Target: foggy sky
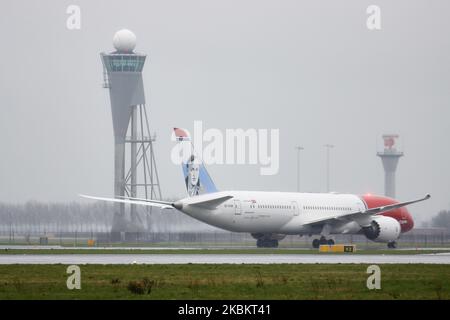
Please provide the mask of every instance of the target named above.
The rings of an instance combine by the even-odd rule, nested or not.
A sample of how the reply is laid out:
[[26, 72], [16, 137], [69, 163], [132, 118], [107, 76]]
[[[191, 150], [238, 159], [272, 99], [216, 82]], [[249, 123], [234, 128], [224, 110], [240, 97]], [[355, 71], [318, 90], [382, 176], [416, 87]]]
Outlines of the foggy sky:
[[[419, 222], [450, 206], [450, 38], [449, 1], [260, 1], [209, 1], [75, 1], [48, 0], [42, 1], [3, 0], [0, 12], [0, 202], [24, 202], [32, 199], [46, 201], [79, 201], [78, 193], [111, 196], [113, 192], [113, 134], [108, 91], [102, 88], [102, 65], [98, 53], [112, 51], [112, 35], [121, 28], [129, 28], [138, 36], [136, 51], [149, 54], [143, 73], [151, 127], [158, 137], [155, 148], [163, 196], [182, 197], [185, 193], [180, 168], [170, 162], [171, 127], [192, 129], [194, 120], [202, 120], [205, 128], [249, 128], [280, 129], [280, 170], [277, 176], [261, 176], [256, 165], [211, 165], [209, 170], [219, 189], [296, 191], [296, 144], [305, 147], [301, 159], [302, 191], [326, 191], [325, 143], [335, 144], [331, 152], [331, 190], [360, 194], [368, 192], [383, 194], [383, 171], [380, 159], [375, 156], [383, 133], [399, 133], [404, 156], [400, 161], [397, 172], [397, 199], [408, 200], [431, 193], [433, 199], [411, 207], [410, 211]], [[366, 27], [366, 9], [371, 3], [381, 6], [382, 31], [369, 31]], [[71, 31], [66, 28], [66, 9], [71, 3], [81, 6], [82, 30]]]

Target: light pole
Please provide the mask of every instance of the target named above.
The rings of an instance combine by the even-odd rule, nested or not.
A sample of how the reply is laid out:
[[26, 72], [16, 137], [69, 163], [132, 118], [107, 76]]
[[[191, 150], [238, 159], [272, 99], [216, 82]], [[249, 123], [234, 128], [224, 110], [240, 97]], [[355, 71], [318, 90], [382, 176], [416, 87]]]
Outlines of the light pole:
[[295, 149], [297, 150], [297, 192], [300, 192], [300, 152], [305, 149], [301, 146], [297, 146]]
[[327, 181], [327, 192], [330, 192], [330, 182], [329, 177], [330, 173], [329, 162], [329, 153], [330, 149], [334, 147], [334, 145], [329, 144], [325, 144], [324, 146], [326, 149], [326, 157], [327, 167], [326, 171]]

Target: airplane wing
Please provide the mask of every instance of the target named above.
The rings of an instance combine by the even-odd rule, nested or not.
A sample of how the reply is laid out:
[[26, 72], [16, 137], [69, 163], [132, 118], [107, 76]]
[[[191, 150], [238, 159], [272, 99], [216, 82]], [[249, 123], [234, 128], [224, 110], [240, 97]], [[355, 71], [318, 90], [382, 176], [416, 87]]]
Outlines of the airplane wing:
[[385, 212], [403, 207], [408, 205], [426, 200], [431, 197], [428, 193], [425, 197], [418, 199], [410, 201], [389, 205], [373, 208], [368, 209], [363, 211], [352, 212], [342, 215], [330, 216], [318, 219], [305, 223], [305, 225], [309, 225], [330, 223], [334, 222], [343, 221], [353, 220], [357, 221], [360, 225], [364, 226], [367, 224], [371, 224], [369, 220], [370, 216], [379, 214]]
[[95, 200], [111, 202], [120, 203], [124, 203], [140, 205], [157, 207], [163, 209], [173, 209], [174, 207], [172, 202], [168, 202], [156, 200], [152, 200], [135, 198], [113, 198], [97, 197], [85, 195], [80, 195], [80, 197]]

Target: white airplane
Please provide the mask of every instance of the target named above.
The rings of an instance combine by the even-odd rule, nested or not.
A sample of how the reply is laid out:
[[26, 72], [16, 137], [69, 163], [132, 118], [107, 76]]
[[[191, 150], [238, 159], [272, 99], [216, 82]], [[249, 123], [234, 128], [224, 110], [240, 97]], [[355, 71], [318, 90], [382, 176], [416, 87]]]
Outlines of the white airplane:
[[[389, 248], [395, 248], [397, 240], [401, 234], [413, 229], [414, 221], [405, 206], [429, 199], [430, 194], [420, 199], [404, 202], [400, 202], [384, 196], [325, 193], [260, 192], [256, 191], [218, 191], [203, 164], [197, 161], [193, 152], [187, 161], [183, 162], [183, 170], [188, 197], [172, 202], [135, 198], [106, 198], [81, 195], [83, 197], [96, 200], [158, 207], [164, 209], [176, 209], [196, 219], [216, 227], [230, 231], [250, 233], [256, 240], [257, 247], [278, 247], [278, 241], [289, 235], [321, 235], [312, 241], [313, 248], [317, 248], [322, 244], [334, 244], [334, 239], [326, 239], [332, 234], [362, 234], [372, 241], [386, 243]], [[184, 130], [175, 128], [175, 134], [178, 141], [190, 141]]]

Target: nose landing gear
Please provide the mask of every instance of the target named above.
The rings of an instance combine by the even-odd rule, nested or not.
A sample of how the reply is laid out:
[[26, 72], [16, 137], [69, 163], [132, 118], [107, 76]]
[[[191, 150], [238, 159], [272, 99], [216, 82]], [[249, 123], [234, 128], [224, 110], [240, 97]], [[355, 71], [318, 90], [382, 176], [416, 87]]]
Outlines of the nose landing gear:
[[323, 236], [319, 239], [314, 239], [312, 243], [313, 248], [319, 248], [320, 245], [334, 245], [335, 243], [333, 239], [327, 239]]

